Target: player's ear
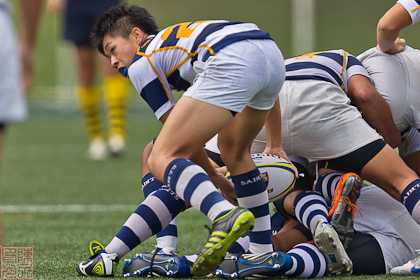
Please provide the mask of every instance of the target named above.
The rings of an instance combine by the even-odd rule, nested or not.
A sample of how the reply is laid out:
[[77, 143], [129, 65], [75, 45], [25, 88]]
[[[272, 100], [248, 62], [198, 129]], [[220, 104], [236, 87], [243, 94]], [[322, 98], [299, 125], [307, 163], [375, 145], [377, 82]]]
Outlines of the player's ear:
[[140, 28], [136, 27], [134, 27], [131, 32], [131, 33], [133, 36], [137, 44], [140, 45], [143, 40], [144, 36], [144, 35]]

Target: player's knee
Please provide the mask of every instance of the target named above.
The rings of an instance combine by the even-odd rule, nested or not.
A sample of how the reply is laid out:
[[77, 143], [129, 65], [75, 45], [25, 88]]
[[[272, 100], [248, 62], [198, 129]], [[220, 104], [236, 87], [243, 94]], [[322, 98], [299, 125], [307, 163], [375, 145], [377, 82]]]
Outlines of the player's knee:
[[156, 170], [158, 165], [159, 159], [161, 156], [158, 150], [159, 149], [152, 149], [152, 150], [149, 155], [147, 159], [146, 160], [148, 168], [153, 175]]
[[219, 142], [219, 148], [223, 162], [226, 164], [236, 162], [240, 162], [245, 157], [249, 155], [250, 155], [250, 149], [245, 146], [247, 145], [241, 145], [240, 143], [236, 143], [233, 141], [222, 141], [224, 142]]
[[153, 144], [152, 140], [149, 144], [147, 144], [143, 151], [142, 158], [142, 177], [146, 174], [150, 172], [149, 168], [148, 167], [148, 162], [147, 162], [149, 157], [152, 150]]

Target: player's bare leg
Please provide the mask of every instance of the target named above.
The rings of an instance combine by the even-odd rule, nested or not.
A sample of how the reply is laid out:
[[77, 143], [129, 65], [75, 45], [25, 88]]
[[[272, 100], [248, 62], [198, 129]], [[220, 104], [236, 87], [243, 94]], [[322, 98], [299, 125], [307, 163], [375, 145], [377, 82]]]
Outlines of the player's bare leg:
[[[420, 223], [420, 180], [416, 173], [406, 165], [402, 158], [388, 145], [387, 145], [366, 164], [361, 171], [360, 176], [363, 180], [366, 180], [380, 187], [398, 201], [401, 201], [406, 207], [409, 212], [418, 223]], [[329, 169], [323, 169], [320, 174], [331, 170]]]
[[85, 46], [77, 46], [78, 69], [79, 79], [79, 87], [77, 91], [77, 97], [80, 109], [83, 115], [88, 133], [89, 142], [88, 157], [94, 160], [104, 160], [107, 156], [107, 149], [102, 129], [102, 123], [100, 111], [100, 94], [98, 88], [94, 85], [95, 71], [94, 51], [91, 46], [87, 45]]
[[231, 174], [238, 200], [239, 205], [250, 210], [255, 216], [255, 226], [253, 230], [249, 232], [250, 240], [250, 246], [249, 251], [253, 253], [264, 253], [273, 251], [271, 239], [271, 231], [270, 214], [268, 204], [268, 196], [265, 185], [260, 179], [261, 175], [251, 158], [250, 147], [253, 141], [263, 126], [268, 115], [269, 111], [257, 110], [247, 106], [242, 112], [237, 114], [233, 119], [219, 134], [218, 143], [222, 158]]
[[380, 187], [397, 200], [400, 200], [400, 197], [406, 186], [410, 184], [413, 181], [419, 178], [415, 172], [407, 166], [398, 154], [387, 144], [374, 158], [365, 165], [360, 174], [362, 178]]
[[148, 165], [151, 172], [157, 178], [163, 182], [165, 170], [169, 163], [175, 159], [180, 157], [190, 159], [200, 150], [208, 140], [224, 128], [233, 118], [232, 114], [227, 110], [189, 97], [183, 96], [176, 104], [163, 126], [155, 143], [151, 154], [148, 161]]
[[[242, 208], [236, 208], [224, 198], [210, 180], [209, 175], [214, 177], [215, 173], [204, 152], [203, 146], [209, 139], [220, 131], [232, 120], [233, 116], [229, 110], [184, 96], [178, 102], [165, 122], [152, 150], [148, 163], [151, 173], [170, 187], [183, 199], [204, 213], [214, 222], [211, 237], [208, 242], [200, 252], [200, 256], [193, 267], [193, 274], [198, 275], [203, 275], [213, 270], [222, 260], [232, 243], [244, 233], [253, 225], [254, 219], [252, 213]], [[192, 163], [187, 159], [193, 159], [202, 166]]]
[[124, 155], [126, 148], [126, 142], [127, 138], [126, 131], [127, 109], [127, 105], [129, 86], [129, 80], [121, 75], [115, 68], [113, 68], [106, 57], [100, 55], [101, 69], [103, 69], [104, 75], [103, 85], [105, 98], [107, 106], [107, 112], [108, 128], [109, 128], [107, 144], [111, 155], [116, 156]]
[[407, 165], [408, 166], [417, 173], [418, 176], [420, 176], [420, 151], [419, 151], [412, 154], [402, 157], [403, 160]]

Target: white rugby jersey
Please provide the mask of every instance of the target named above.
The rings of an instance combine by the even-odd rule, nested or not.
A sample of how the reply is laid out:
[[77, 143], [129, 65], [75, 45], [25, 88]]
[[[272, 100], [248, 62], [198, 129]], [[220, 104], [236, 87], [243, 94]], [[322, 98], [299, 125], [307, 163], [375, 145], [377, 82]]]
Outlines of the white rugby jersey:
[[397, 3], [400, 3], [407, 11], [409, 13], [412, 20], [412, 24], [416, 24], [415, 23], [420, 21], [420, 0], [398, 0]]
[[180, 91], [185, 90], [191, 85], [196, 75], [192, 65], [196, 61], [205, 61], [219, 50], [230, 44], [241, 40], [252, 39], [271, 39], [269, 33], [261, 31], [258, 26], [252, 23], [232, 22], [221, 20], [190, 22], [177, 24], [164, 29], [155, 36], [149, 36], [137, 51], [132, 63], [128, 69], [128, 76], [139, 93], [152, 109], [158, 119], [172, 107], [175, 103], [171, 90], [176, 90]]
[[310, 53], [286, 59], [285, 61], [286, 69], [286, 80], [295, 80], [312, 79], [330, 82], [340, 87], [347, 93], [348, 92], [347, 83], [350, 77], [357, 74], [365, 76], [371, 79], [367, 71], [356, 57], [341, 49], [337, 50], [334, 50]]

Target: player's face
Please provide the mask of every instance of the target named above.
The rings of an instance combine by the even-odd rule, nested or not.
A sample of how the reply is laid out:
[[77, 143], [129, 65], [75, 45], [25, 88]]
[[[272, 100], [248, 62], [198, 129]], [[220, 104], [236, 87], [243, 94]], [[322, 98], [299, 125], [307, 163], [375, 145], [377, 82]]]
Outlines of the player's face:
[[111, 66], [117, 69], [121, 74], [125, 67], [129, 67], [137, 50], [138, 46], [138, 41], [131, 33], [128, 39], [122, 38], [124, 37], [118, 36], [114, 37], [107, 34], [104, 38], [103, 43], [104, 53], [106, 57], [110, 60]]

